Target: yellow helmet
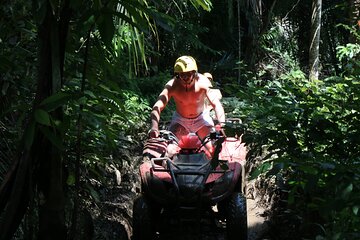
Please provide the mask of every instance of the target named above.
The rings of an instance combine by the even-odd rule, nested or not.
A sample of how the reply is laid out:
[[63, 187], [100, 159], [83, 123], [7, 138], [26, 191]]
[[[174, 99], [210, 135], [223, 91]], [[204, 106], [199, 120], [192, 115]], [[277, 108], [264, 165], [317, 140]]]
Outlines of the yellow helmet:
[[210, 80], [213, 80], [212, 74], [211, 74], [207, 72], [206, 72], [202, 74]]
[[198, 70], [196, 62], [194, 58], [190, 56], [180, 56], [176, 61], [174, 67], [174, 72], [177, 73], [185, 72], [196, 71]]

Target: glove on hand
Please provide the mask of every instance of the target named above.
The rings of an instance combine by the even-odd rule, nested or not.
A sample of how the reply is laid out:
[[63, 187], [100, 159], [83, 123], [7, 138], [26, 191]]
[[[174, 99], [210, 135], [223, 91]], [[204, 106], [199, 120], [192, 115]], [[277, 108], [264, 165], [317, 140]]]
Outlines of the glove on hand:
[[159, 130], [155, 129], [150, 129], [148, 133], [148, 137], [151, 138], [158, 138], [159, 136]]

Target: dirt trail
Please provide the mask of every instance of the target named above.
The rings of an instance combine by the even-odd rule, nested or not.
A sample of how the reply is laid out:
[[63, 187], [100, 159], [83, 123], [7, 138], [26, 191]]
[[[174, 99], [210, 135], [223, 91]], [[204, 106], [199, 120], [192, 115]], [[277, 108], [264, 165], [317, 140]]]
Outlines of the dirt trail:
[[265, 209], [261, 208], [254, 199], [249, 199], [248, 197], [247, 201], [247, 205], [248, 223], [248, 240], [257, 240], [264, 239], [263, 237], [266, 232], [268, 228], [264, 214]]

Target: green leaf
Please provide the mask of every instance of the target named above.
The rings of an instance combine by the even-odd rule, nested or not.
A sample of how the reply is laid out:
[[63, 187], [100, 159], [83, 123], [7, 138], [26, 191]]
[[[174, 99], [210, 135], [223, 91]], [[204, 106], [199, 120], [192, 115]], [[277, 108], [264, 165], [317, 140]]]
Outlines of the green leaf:
[[352, 212], [353, 210], [354, 215], [357, 215], [359, 211], [359, 206], [355, 205], [357, 206], [353, 206], [352, 208]]
[[88, 19], [83, 22], [83, 29], [91, 29], [95, 22], [95, 16], [93, 15], [88, 16]]
[[288, 202], [290, 205], [294, 203], [295, 201], [295, 195], [297, 187], [293, 187], [289, 192], [288, 197]]
[[53, 145], [54, 146], [58, 148], [59, 150], [63, 150], [64, 148], [62, 143], [62, 139], [58, 136], [53, 133], [53, 131], [50, 131], [48, 127], [42, 127], [40, 126], [39, 128], [44, 135]]
[[281, 162], [279, 163], [274, 164], [272, 168], [267, 172], [266, 176], [272, 176], [278, 174], [284, 167], [284, 163]]
[[135, 27], [144, 32], [146, 32], [146, 30], [145, 26], [140, 25], [139, 23], [135, 22], [129, 17], [123, 13], [119, 12], [115, 12], [114, 15], [115, 16], [116, 16], [123, 21], [129, 24], [134, 27]]
[[49, 126], [51, 125], [50, 116], [47, 112], [42, 109], [36, 109], [34, 115], [34, 117], [36, 121], [37, 122], [44, 125]]
[[317, 235], [315, 239], [316, 240], [326, 240], [326, 238], [320, 235]]
[[49, 112], [59, 107], [64, 105], [71, 99], [76, 99], [82, 96], [81, 95], [81, 94], [76, 95], [72, 95], [67, 93], [62, 92], [58, 92], [48, 97], [41, 102], [40, 105], [44, 110]]
[[335, 233], [332, 238], [332, 240], [336, 240], [343, 239], [341, 237], [341, 233]]
[[136, 4], [136, 1], [130, 1], [128, 2], [124, 2], [123, 6], [127, 9], [126, 10], [131, 17], [129, 18], [133, 20], [130, 22], [136, 23], [140, 30], [142, 31], [146, 31], [148, 24], [146, 19], [146, 15], [143, 13], [148, 13], [149, 11], [149, 9], [147, 7], [143, 6], [140, 4]]
[[67, 185], [72, 186], [76, 185], [75, 184], [75, 177], [74, 173], [70, 173], [67, 179]]
[[89, 96], [94, 99], [96, 98], [95, 94], [91, 91], [89, 90], [85, 90], [84, 93], [86, 96]]
[[100, 201], [100, 197], [98, 193], [91, 185], [87, 184], [85, 185], [88, 190], [90, 194], [93, 198], [95, 201], [95, 202], [99, 203]]
[[256, 170], [251, 173], [251, 175], [250, 179], [254, 179], [259, 176], [259, 175], [268, 171], [272, 166], [272, 162], [268, 162], [270, 161], [266, 162], [265, 162], [256, 169]]
[[345, 199], [347, 199], [350, 193], [352, 192], [353, 188], [353, 184], [351, 183], [343, 190], [342, 194], [342, 198]]
[[175, 19], [170, 16], [167, 15], [156, 11], [155, 9], [154, 11], [150, 11], [149, 13], [158, 25], [169, 32], [173, 30], [175, 25]]
[[4, 97], [6, 94], [10, 84], [9, 83], [8, 81], [5, 81], [3, 84], [1, 91], [1, 93]]
[[209, 11], [211, 10], [212, 5], [211, 1], [207, 0], [190, 0], [191, 4], [197, 9], [200, 5], [204, 10]]

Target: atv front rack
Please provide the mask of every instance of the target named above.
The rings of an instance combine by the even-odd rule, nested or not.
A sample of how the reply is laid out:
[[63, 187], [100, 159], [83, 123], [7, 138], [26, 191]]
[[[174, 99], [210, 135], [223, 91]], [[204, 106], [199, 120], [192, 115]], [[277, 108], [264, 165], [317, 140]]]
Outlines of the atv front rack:
[[[179, 185], [176, 178], [177, 175], [186, 175], [203, 176], [203, 179], [200, 185], [202, 189], [203, 188], [207, 179], [208, 179], [209, 175], [214, 173], [226, 173], [227, 170], [220, 170], [212, 169], [211, 161], [204, 163], [174, 163], [170, 158], [166, 157], [162, 157], [156, 158], [151, 159], [152, 170], [155, 172], [166, 172], [170, 174], [172, 180], [174, 185], [177, 192], [179, 192]], [[195, 170], [183, 169], [182, 167], [193, 167], [197, 169]], [[225, 164], [228, 162], [225, 160], [217, 160], [221, 163]]]

